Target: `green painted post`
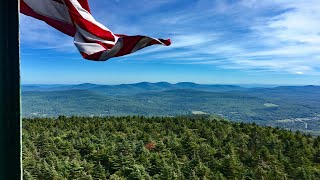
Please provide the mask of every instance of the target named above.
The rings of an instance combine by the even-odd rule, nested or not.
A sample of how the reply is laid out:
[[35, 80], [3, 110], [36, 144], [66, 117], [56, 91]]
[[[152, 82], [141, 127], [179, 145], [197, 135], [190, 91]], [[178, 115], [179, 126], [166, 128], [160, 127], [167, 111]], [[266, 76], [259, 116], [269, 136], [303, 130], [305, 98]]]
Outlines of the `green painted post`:
[[22, 170], [21, 153], [21, 134], [20, 103], [20, 76], [19, 53], [19, 1], [11, 0], [0, 0], [0, 180], [10, 180], [21, 179]]

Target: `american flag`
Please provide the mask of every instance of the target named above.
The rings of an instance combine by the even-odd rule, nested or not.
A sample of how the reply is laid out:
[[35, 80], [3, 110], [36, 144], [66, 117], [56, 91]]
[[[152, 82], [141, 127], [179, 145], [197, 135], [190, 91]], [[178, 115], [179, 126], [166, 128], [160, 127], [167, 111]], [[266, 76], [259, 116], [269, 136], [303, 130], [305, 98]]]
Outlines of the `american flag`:
[[167, 46], [171, 45], [170, 39], [167, 40], [138, 35], [134, 36], [128, 36], [119, 34], [115, 34], [103, 25], [95, 20], [90, 11], [88, 0], [20, 0], [20, 12], [28, 16], [36, 18], [45, 22], [56, 29], [67, 35], [74, 37], [74, 43], [77, 48], [85, 59], [100, 61], [108, 60], [109, 58], [121, 56], [132, 53], [145, 47], [156, 44], [161, 44]]

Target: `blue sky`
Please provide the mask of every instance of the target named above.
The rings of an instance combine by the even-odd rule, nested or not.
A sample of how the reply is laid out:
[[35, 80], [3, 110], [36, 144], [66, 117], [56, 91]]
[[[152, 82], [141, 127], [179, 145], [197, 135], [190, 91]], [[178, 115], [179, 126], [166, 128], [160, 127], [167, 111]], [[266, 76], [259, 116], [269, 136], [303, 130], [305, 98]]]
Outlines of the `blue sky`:
[[317, 0], [197, 0], [107, 0], [89, 0], [93, 16], [99, 21], [115, 33], [131, 35], [146, 35], [159, 38], [169, 38], [173, 41], [171, 47], [157, 46], [149, 47], [133, 54], [118, 58], [114, 58], [106, 62], [94, 62], [82, 59], [73, 43], [73, 39], [59, 32], [42, 22], [23, 15], [20, 18], [21, 56], [21, 78], [23, 84], [66, 84], [89, 83], [109, 84], [130, 83], [145, 81], [154, 82], [165, 81], [173, 83], [184, 81], [200, 83], [217, 84], [309, 84], [320, 85], [320, 7]]

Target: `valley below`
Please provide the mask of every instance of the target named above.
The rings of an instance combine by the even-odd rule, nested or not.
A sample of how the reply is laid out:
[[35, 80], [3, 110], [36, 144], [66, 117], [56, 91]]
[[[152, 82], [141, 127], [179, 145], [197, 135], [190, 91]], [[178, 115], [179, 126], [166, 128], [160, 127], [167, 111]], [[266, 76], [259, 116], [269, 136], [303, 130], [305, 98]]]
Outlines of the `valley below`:
[[22, 85], [22, 109], [23, 117], [28, 118], [37, 118], [56, 117], [60, 115], [69, 116], [96, 116], [100, 117], [109, 116], [124, 116], [128, 115], [159, 116], [204, 115], [217, 115], [232, 121], [241, 122], [256, 123], [260, 125], [278, 127], [287, 129], [303, 131], [309, 133], [318, 135], [320, 128], [320, 86], [293, 86], [265, 87], [250, 88], [234, 85], [209, 85], [190, 83], [186, 82], [174, 84], [164, 82], [154, 83], [143, 82], [135, 84], [109, 85], [86, 84], [72, 85]]

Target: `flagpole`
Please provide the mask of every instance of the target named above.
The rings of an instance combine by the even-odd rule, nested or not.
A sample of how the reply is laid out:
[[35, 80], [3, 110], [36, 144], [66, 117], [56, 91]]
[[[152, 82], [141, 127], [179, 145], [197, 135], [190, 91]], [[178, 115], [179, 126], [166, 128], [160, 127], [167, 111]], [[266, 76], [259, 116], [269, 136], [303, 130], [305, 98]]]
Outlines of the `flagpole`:
[[19, 1], [11, 0], [0, 0], [0, 74], [0, 179], [6, 179], [10, 180], [21, 179], [22, 176], [21, 137], [20, 101], [20, 76], [19, 53]]

